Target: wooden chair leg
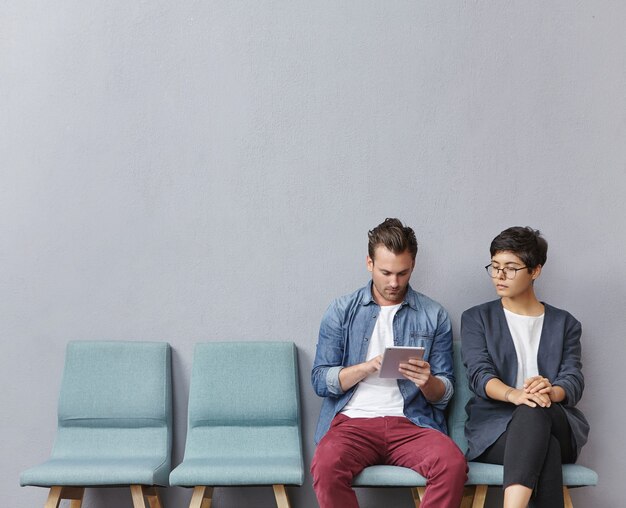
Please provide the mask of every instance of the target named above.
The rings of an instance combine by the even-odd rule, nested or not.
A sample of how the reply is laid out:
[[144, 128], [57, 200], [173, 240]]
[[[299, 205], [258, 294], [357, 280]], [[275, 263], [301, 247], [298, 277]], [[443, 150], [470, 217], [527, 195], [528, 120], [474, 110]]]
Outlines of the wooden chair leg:
[[212, 499], [213, 487], [205, 486], [195, 486], [190, 503], [189, 508], [210, 508]]
[[273, 485], [273, 489], [277, 505], [278, 508], [290, 508], [290, 505], [285, 486], [283, 485]]
[[425, 495], [426, 487], [413, 487], [415, 488], [411, 488], [411, 491], [415, 508], [419, 508], [423, 499], [424, 495]]
[[475, 486], [467, 486], [464, 488], [463, 495], [461, 504], [461, 508], [472, 508], [472, 505], [475, 493]]
[[58, 508], [61, 500], [70, 500], [70, 508], [81, 508], [83, 495], [84, 495], [84, 488], [78, 487], [69, 487], [53, 486], [50, 490], [45, 506], [45, 508]]
[[51, 487], [45, 504], [45, 508], [58, 508], [61, 499], [61, 495], [62, 487], [58, 486]]
[[67, 492], [66, 496], [62, 496], [70, 500], [70, 508], [82, 508], [82, 503], [84, 492], [84, 488], [72, 488], [71, 492]]
[[151, 508], [163, 508], [162, 502], [161, 502], [158, 488], [154, 486], [149, 487], [145, 486], [143, 488], [143, 495], [148, 499], [148, 503]]
[[[423, 488], [417, 487], [413, 487], [415, 488], [411, 488], [411, 492], [415, 508], [420, 508], [421, 502], [421, 496], [423, 496], [424, 492]], [[422, 489], [421, 493], [420, 489]]]
[[563, 486], [564, 504], [564, 508], [573, 508], [573, 505], [569, 490], [567, 486]]
[[475, 490], [473, 503], [472, 504], [472, 508], [483, 508], [485, 503], [488, 489], [488, 485], [477, 485]]
[[143, 486], [139, 485], [131, 485], [130, 487], [133, 505], [134, 508], [146, 508], [144, 499], [144, 495]]

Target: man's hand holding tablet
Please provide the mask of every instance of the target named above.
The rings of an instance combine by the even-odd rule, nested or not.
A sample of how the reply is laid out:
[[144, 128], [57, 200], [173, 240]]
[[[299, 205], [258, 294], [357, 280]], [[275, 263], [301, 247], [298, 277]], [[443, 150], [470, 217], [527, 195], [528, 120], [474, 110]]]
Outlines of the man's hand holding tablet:
[[387, 378], [404, 379], [405, 377], [399, 370], [399, 365], [402, 363], [408, 363], [410, 359], [415, 359], [422, 360], [424, 355], [425, 349], [424, 347], [405, 346], [390, 346], [392, 347], [387, 347], [384, 353], [382, 364], [379, 373], [379, 378]]

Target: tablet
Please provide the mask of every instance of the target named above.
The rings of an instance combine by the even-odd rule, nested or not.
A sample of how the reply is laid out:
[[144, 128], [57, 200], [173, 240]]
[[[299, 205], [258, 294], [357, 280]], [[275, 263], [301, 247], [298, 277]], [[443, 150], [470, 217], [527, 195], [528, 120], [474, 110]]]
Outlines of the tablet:
[[392, 347], [387, 347], [384, 353], [381, 368], [379, 372], [379, 378], [391, 378], [402, 379], [406, 378], [399, 372], [399, 363], [408, 363], [409, 358], [423, 359], [425, 348], [423, 347], [407, 346], [394, 346]]

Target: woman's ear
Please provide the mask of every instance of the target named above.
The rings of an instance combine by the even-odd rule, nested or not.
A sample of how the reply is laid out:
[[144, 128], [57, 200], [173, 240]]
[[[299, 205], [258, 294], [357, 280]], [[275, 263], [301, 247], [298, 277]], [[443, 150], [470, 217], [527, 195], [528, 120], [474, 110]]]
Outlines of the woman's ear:
[[542, 270], [542, 265], [537, 265], [533, 270], [531, 276], [533, 281], [537, 279], [540, 275]]

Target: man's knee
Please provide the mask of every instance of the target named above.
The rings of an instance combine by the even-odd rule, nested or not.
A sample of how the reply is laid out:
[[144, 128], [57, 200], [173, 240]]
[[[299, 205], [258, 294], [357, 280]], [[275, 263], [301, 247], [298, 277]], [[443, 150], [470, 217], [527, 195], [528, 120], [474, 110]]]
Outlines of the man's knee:
[[446, 444], [438, 449], [439, 452], [431, 466], [430, 477], [437, 476], [445, 477], [447, 481], [451, 481], [455, 483], [466, 483], [468, 468], [466, 459], [464, 455], [455, 443], [449, 438]]
[[346, 463], [346, 458], [344, 453], [339, 452], [332, 446], [325, 445], [323, 440], [318, 446], [314, 454], [311, 465], [311, 473], [313, 477], [314, 483], [325, 482], [347, 481], [347, 477], [350, 476], [350, 469]]
[[443, 458], [445, 470], [447, 471], [450, 476], [457, 478], [462, 478], [463, 483], [466, 482], [468, 469], [466, 458], [456, 444], [453, 444]]
[[327, 472], [329, 472], [336, 469], [336, 464], [338, 457], [336, 454], [328, 453], [322, 442], [316, 449], [311, 464], [311, 472], [314, 479], [320, 476], [327, 476]]

